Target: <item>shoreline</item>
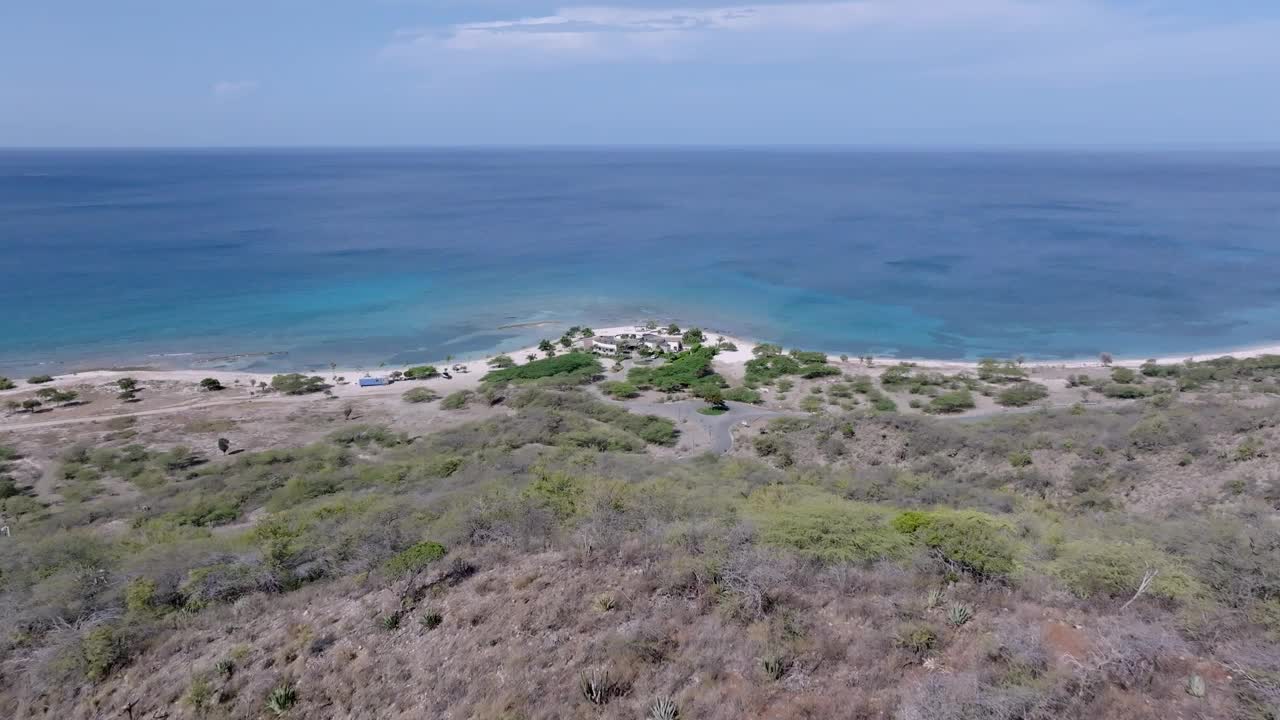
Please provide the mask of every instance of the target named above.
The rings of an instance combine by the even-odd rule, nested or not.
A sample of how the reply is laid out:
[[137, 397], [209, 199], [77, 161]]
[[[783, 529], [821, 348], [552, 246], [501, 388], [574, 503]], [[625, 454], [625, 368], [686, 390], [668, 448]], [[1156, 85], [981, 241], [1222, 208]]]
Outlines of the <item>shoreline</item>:
[[[215, 378], [230, 386], [242, 381], [269, 382], [274, 375], [292, 372], [323, 377], [327, 380], [337, 377], [346, 378], [346, 385], [334, 385], [335, 395], [341, 389], [357, 388], [361, 393], [384, 392], [395, 384], [362, 389], [354, 381], [361, 377], [385, 375], [412, 364], [373, 368], [345, 368], [272, 372], [241, 371], [224, 369], [163, 368], [132, 365], [94, 368], [55, 375], [53, 382], [30, 386], [21, 378], [11, 378], [18, 387], [0, 392], [0, 396], [40, 388], [86, 381], [107, 381], [127, 375], [154, 381], [197, 381], [207, 377]], [[442, 368], [458, 365], [468, 369], [464, 372], [455, 372], [452, 379], [435, 378], [433, 383], [446, 385], [450, 389], [463, 389], [474, 386], [489, 370], [488, 361], [500, 355], [508, 355], [521, 365], [529, 354], [544, 355], [534, 346], [507, 351], [487, 350], [482, 356], [449, 361], [439, 360], [416, 365], [430, 364]], [[1181, 363], [1187, 360], [1201, 361], [1223, 357], [1244, 359], [1280, 353], [1280, 344], [1260, 344], [1254, 346], [1223, 351], [1200, 352], [1179, 356], [1114, 358], [1109, 365], [1135, 368], [1151, 359], [1163, 364]], [[721, 351], [716, 358], [716, 364], [731, 367], [743, 365], [753, 357], [752, 350], [758, 345], [769, 341], [743, 337], [713, 329], [702, 328], [709, 340], [721, 337], [737, 346], [737, 351]], [[978, 361], [882, 356], [872, 356], [874, 365], [882, 367], [905, 362], [928, 368], [955, 370], [972, 370], [978, 368]], [[1075, 358], [1055, 360], [1028, 360], [1022, 363], [1023, 367], [1047, 369], [1094, 369], [1105, 366], [1100, 358]], [[641, 323], [599, 328], [596, 335], [633, 332]], [[841, 353], [823, 350], [830, 358], [839, 358]], [[850, 356], [849, 362], [856, 362], [859, 356]]]

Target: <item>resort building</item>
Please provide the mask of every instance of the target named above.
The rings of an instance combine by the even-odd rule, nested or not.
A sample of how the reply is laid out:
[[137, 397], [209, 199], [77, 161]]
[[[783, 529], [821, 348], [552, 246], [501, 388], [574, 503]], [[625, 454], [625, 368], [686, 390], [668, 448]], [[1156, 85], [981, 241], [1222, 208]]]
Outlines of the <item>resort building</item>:
[[582, 339], [581, 344], [583, 349], [600, 354], [607, 355], [630, 352], [642, 347], [654, 352], [670, 353], [683, 351], [684, 347], [679, 337], [657, 335], [652, 333], [640, 334], [624, 333], [619, 335], [609, 336], [596, 336]]

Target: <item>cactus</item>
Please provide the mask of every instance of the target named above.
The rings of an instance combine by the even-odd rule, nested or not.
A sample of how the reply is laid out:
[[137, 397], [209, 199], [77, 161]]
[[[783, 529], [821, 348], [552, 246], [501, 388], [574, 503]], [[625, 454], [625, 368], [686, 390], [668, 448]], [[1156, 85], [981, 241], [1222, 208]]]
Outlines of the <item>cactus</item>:
[[648, 720], [678, 720], [679, 716], [679, 710], [674, 700], [668, 697], [662, 697], [654, 700], [649, 709]]
[[962, 626], [972, 619], [973, 615], [972, 609], [964, 605], [957, 604], [952, 606], [948, 612], [948, 621], [952, 626], [957, 627]]

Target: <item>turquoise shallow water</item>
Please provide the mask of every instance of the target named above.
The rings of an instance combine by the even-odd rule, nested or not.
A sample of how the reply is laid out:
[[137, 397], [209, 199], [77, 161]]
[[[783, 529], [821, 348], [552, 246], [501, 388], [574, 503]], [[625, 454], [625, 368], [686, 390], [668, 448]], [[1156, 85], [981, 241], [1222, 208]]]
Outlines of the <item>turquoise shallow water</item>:
[[1280, 339], [1280, 154], [908, 153], [672, 150], [424, 151], [0, 151], [0, 375], [111, 364], [211, 365], [264, 370], [422, 361], [517, 347], [569, 325], [669, 319], [826, 350], [943, 358], [1020, 354], [1034, 358], [1166, 354], [1246, 346]]

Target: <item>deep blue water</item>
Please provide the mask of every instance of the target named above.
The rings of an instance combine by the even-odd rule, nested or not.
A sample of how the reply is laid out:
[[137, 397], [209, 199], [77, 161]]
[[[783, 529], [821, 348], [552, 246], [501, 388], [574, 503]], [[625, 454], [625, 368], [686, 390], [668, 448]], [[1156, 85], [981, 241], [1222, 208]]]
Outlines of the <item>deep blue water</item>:
[[816, 349], [943, 358], [1022, 354], [1028, 357], [1140, 356], [1231, 348], [1280, 340], [1280, 154], [885, 153], [840, 151], [629, 150], [625, 151], [4, 151], [0, 162], [0, 374], [121, 363], [182, 364], [231, 354], [270, 353], [224, 362], [253, 370], [432, 360], [518, 346], [562, 328], [502, 328], [520, 323], [601, 324], [651, 318], [703, 325]]

